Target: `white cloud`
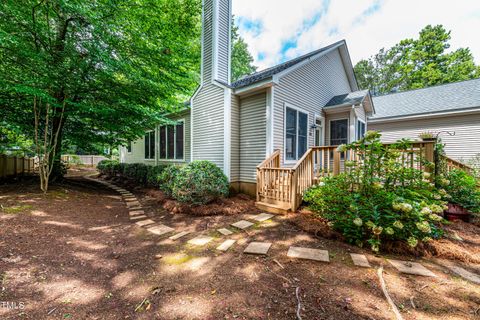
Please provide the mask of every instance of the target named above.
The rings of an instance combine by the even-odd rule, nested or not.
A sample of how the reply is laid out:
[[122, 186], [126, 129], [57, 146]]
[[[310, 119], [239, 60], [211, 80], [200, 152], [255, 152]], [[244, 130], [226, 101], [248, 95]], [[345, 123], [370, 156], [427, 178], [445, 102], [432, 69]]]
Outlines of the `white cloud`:
[[[419, 31], [428, 24], [443, 24], [447, 30], [452, 30], [452, 49], [460, 47], [469, 47], [474, 55], [476, 62], [480, 64], [480, 36], [476, 33], [480, 32], [480, 1], [472, 0], [457, 0], [453, 1], [437, 0], [329, 0], [253, 0], [233, 0], [233, 13], [238, 17], [261, 22], [262, 30], [258, 35], [241, 27], [240, 32], [247, 42], [257, 64], [261, 69], [278, 63], [287, 58], [291, 58], [308, 52], [342, 39], [346, 39], [353, 62], [369, 57], [383, 47], [387, 48], [406, 38], [417, 37]], [[328, 9], [313, 26], [305, 29], [305, 22], [310, 20], [327, 7]], [[293, 39], [297, 44], [282, 55], [282, 44]], [[262, 60], [257, 60], [260, 53], [266, 57]], [[378, 3], [378, 11], [373, 10]], [[365, 14], [370, 7], [369, 14]]]

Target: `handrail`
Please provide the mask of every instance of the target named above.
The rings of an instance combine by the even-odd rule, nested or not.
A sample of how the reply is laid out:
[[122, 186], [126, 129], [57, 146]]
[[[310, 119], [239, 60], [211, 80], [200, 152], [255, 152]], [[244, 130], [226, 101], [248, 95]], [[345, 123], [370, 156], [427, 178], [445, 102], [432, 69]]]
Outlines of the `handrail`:
[[292, 169], [292, 170], [296, 170], [305, 160], [312, 151], [312, 148], [311, 148], [306, 151], [308, 152], [305, 152], [301, 159], [297, 161], [297, 162], [293, 168]]
[[267, 158], [258, 165], [257, 164], [257, 168], [262, 168], [266, 166], [269, 162], [273, 162], [275, 159], [275, 158], [280, 156], [280, 150], [277, 149]]
[[[441, 158], [445, 159], [446, 162], [447, 160], [447, 167], [453, 167], [460, 169], [465, 170], [469, 173], [471, 173], [474, 169], [471, 167], [457, 160], [451, 158], [445, 155], [440, 155]], [[450, 168], [446, 168], [448, 169]]]

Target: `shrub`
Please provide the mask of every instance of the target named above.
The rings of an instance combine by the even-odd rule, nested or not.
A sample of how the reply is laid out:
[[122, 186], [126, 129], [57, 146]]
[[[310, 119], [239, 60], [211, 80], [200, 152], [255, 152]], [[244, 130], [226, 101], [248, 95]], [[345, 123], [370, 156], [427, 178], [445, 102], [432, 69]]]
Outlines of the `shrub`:
[[149, 186], [160, 187], [159, 181], [159, 177], [162, 172], [164, 171], [167, 166], [163, 165], [158, 165], [156, 166], [149, 166], [147, 169], [147, 176], [146, 181]]
[[147, 180], [148, 166], [144, 164], [140, 163], [134, 163], [132, 164], [128, 164], [124, 169], [124, 176], [127, 178], [132, 180], [137, 183], [142, 185], [146, 185]]
[[464, 170], [454, 169], [449, 172], [441, 175], [437, 178], [437, 184], [444, 188], [440, 192], [448, 194], [450, 202], [460, 205], [473, 213], [480, 213], [480, 191], [478, 187], [476, 178], [466, 173]]
[[157, 177], [157, 183], [162, 191], [168, 196], [171, 198], [175, 181], [175, 180], [181, 168], [180, 166], [174, 165], [170, 165], [165, 168]]
[[[441, 237], [442, 233], [439, 223], [443, 220], [440, 215], [444, 209], [446, 202], [441, 200], [449, 196], [436, 189], [433, 183], [429, 180], [430, 174], [403, 165], [396, 160], [400, 157], [399, 150], [408, 150], [409, 141], [401, 141], [396, 145], [390, 145], [387, 149], [380, 141], [380, 135], [375, 132], [367, 132], [364, 139], [349, 145], [340, 147], [345, 151], [353, 149], [361, 154], [361, 161], [345, 161], [346, 172], [336, 176], [324, 178], [320, 184], [309, 189], [304, 195], [304, 199], [315, 213], [327, 219], [332, 227], [343, 234], [348, 242], [361, 246], [368, 243], [373, 251], [379, 251], [383, 240], [405, 241], [412, 247], [416, 247], [419, 242]], [[431, 169], [430, 164], [424, 162], [425, 166]]]
[[118, 161], [112, 160], [102, 160], [97, 164], [97, 168], [100, 172], [102, 175], [106, 175], [110, 176], [115, 175], [115, 171], [114, 170], [115, 166], [119, 164]]
[[194, 161], [189, 164], [181, 168], [176, 176], [172, 192], [174, 199], [183, 202], [194, 204], [206, 204], [220, 198], [228, 195], [229, 191], [229, 185], [227, 177], [223, 173], [221, 169], [211, 162], [207, 161]]

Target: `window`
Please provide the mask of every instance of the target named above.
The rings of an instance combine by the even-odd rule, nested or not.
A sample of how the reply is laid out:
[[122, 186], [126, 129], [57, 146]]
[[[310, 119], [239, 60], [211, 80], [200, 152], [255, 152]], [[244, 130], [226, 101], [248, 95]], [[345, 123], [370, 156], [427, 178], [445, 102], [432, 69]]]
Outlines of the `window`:
[[364, 137], [366, 129], [366, 124], [362, 121], [358, 120], [357, 123], [356, 137], [357, 139], [358, 140]]
[[145, 159], [155, 159], [155, 131], [149, 131], [151, 132], [146, 133], [144, 141], [145, 143]]
[[184, 156], [184, 122], [180, 121], [175, 125], [162, 126], [159, 131], [160, 135], [159, 144], [160, 155], [160, 159], [179, 160], [183, 160]]
[[307, 150], [308, 142], [308, 114], [299, 111], [288, 107], [286, 107], [285, 118], [285, 156], [286, 160], [296, 160], [302, 157]]
[[342, 119], [338, 120], [331, 120], [330, 123], [330, 145], [333, 146], [344, 144], [348, 144], [348, 119]]
[[130, 140], [127, 144], [126, 149], [127, 149], [127, 153], [131, 153], [132, 151], [132, 143]]

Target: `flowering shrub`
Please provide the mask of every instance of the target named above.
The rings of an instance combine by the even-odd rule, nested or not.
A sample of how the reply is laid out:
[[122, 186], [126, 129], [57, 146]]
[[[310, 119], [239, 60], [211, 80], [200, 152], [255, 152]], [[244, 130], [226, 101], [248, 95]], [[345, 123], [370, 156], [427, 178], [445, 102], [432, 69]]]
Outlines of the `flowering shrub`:
[[[442, 231], [439, 225], [443, 219], [440, 215], [445, 208], [447, 194], [437, 190], [431, 180], [430, 173], [425, 172], [402, 165], [398, 160], [402, 155], [399, 150], [408, 150], [409, 142], [404, 140], [387, 148], [380, 141], [380, 133], [369, 131], [362, 140], [349, 145], [340, 146], [340, 151], [354, 150], [361, 155], [361, 161], [345, 161], [346, 172], [336, 176], [324, 178], [320, 184], [309, 189], [305, 194], [304, 199], [312, 210], [328, 220], [332, 227], [343, 234], [348, 241], [359, 246], [369, 245], [373, 251], [379, 251], [383, 240], [403, 240], [412, 247], [416, 247], [420, 241], [426, 241], [442, 236]], [[422, 163], [428, 168], [432, 168], [430, 163]]]
[[437, 183], [442, 189], [438, 190], [443, 194], [448, 195], [450, 202], [460, 205], [473, 213], [480, 213], [480, 190], [477, 186], [477, 182], [476, 178], [466, 173], [464, 170], [454, 169], [449, 172], [442, 174], [437, 177]]

